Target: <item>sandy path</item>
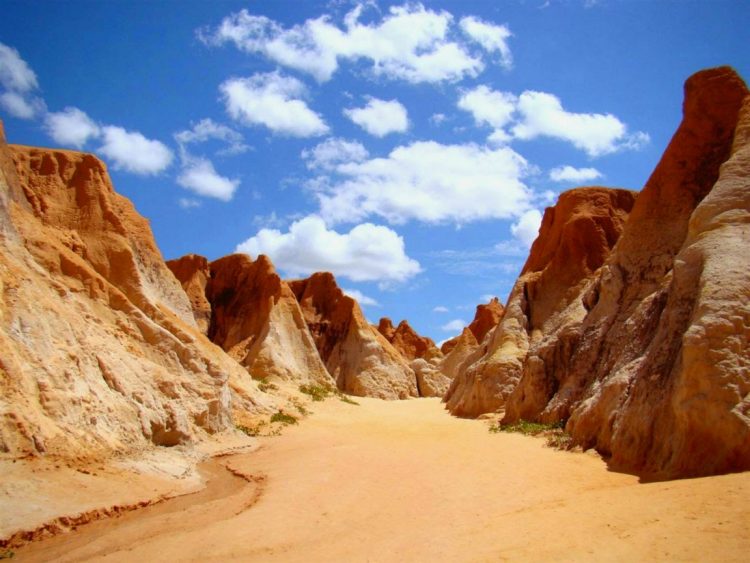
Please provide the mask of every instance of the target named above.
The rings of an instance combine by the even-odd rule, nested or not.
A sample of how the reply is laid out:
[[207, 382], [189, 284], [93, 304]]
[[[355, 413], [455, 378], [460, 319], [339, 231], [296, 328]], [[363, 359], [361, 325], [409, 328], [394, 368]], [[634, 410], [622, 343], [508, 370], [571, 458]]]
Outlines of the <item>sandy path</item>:
[[266, 478], [261, 484], [233, 481], [220, 466], [213, 465], [212, 483], [219, 479], [225, 484], [201, 496], [182, 497], [183, 506], [145, 509], [127, 517], [80, 528], [76, 533], [19, 549], [18, 560], [197, 561], [441, 561], [556, 560], [746, 560], [750, 542], [750, 473], [643, 485], [633, 476], [609, 472], [603, 462], [592, 455], [561, 452], [544, 447], [542, 440], [514, 435], [488, 433], [485, 423], [449, 417], [436, 399], [389, 402], [358, 399], [360, 407], [330, 400], [316, 408], [316, 414], [279, 437], [266, 439], [259, 452], [217, 460], [244, 474]]

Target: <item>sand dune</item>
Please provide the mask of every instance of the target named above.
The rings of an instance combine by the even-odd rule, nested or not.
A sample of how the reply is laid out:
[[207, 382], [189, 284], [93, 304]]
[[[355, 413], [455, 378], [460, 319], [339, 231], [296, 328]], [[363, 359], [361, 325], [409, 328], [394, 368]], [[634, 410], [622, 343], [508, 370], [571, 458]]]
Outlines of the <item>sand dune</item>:
[[259, 451], [213, 459], [201, 469], [209, 484], [205, 491], [81, 527], [77, 531], [16, 550], [20, 560], [106, 561], [476, 561], [521, 560], [744, 560], [750, 546], [750, 473], [659, 483], [640, 483], [637, 477], [608, 471], [606, 464], [595, 455], [557, 451], [544, 446], [544, 440], [516, 435], [488, 433], [486, 422], [449, 417], [437, 399], [390, 402], [359, 398], [359, 407], [332, 400], [316, 405], [315, 414], [278, 437], [264, 438]]

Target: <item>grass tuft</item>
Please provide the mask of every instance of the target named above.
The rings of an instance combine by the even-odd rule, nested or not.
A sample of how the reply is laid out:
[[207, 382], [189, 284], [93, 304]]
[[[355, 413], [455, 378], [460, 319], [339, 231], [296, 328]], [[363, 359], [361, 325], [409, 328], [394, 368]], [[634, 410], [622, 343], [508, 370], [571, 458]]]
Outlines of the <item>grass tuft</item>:
[[514, 423], [506, 424], [499, 423], [488, 428], [491, 433], [509, 432], [518, 433], [529, 436], [537, 436], [541, 435], [547, 437], [546, 445], [557, 449], [566, 450], [572, 449], [573, 445], [572, 437], [564, 431], [565, 424], [564, 420], [553, 423], [542, 423], [520, 420]]
[[329, 387], [320, 385], [310, 384], [304, 384], [299, 387], [300, 392], [310, 396], [313, 401], [318, 402], [322, 401], [329, 397], [333, 393], [333, 389]]
[[277, 422], [282, 424], [287, 425], [297, 424], [297, 419], [296, 418], [281, 411], [279, 411], [272, 415], [270, 421], [272, 423]]

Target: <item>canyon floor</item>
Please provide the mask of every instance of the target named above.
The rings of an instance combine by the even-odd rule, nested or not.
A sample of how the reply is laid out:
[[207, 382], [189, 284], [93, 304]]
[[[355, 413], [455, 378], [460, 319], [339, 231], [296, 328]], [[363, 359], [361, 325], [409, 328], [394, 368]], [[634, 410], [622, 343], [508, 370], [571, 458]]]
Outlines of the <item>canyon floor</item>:
[[[82, 526], [77, 530], [15, 549], [16, 561], [230, 561], [488, 561], [511, 560], [746, 560], [750, 545], [750, 472], [706, 478], [644, 484], [635, 476], [613, 472], [595, 454], [560, 451], [546, 447], [543, 439], [511, 434], [490, 434], [487, 422], [450, 417], [437, 399], [386, 401], [357, 398], [358, 406], [332, 399], [314, 405], [314, 413], [299, 424], [287, 428], [281, 436], [262, 438], [256, 451], [213, 458], [199, 467], [206, 483], [204, 490]], [[72, 496], [72, 488], [61, 482], [61, 494]]]

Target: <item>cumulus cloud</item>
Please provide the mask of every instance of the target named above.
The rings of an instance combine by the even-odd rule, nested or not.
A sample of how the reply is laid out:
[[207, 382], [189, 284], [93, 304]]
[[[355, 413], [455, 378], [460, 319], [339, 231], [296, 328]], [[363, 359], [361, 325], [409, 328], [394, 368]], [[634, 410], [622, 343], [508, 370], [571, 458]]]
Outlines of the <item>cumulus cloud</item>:
[[255, 16], [244, 10], [226, 17], [217, 28], [199, 31], [199, 37], [208, 45], [231, 43], [244, 52], [262, 54], [278, 64], [311, 74], [319, 82], [328, 81], [338, 68], [340, 60], [357, 61], [369, 61], [372, 74], [392, 79], [402, 79], [413, 83], [426, 82], [455, 81], [478, 74], [484, 66], [480, 58], [473, 57], [462, 44], [448, 39], [454, 16], [445, 11], [435, 12], [418, 3], [390, 7], [388, 14], [372, 24], [363, 24], [360, 20], [364, 5], [358, 5], [345, 16], [342, 27], [333, 22], [331, 17], [325, 15], [288, 28], [265, 16]]
[[449, 309], [447, 307], [443, 306], [437, 306], [433, 308], [432, 311], [436, 313], [445, 313], [449, 312]]
[[483, 219], [505, 219], [519, 216], [531, 207], [532, 193], [522, 181], [529, 169], [528, 163], [517, 153], [506, 147], [492, 149], [473, 144], [449, 145], [428, 141], [397, 147], [385, 158], [376, 158], [360, 162], [347, 162], [336, 166], [334, 177], [315, 182], [322, 216], [332, 222], [353, 222], [376, 214], [395, 224], [414, 219], [428, 223], [454, 222], [458, 224]]
[[355, 289], [342, 289], [343, 293], [348, 296], [354, 298], [360, 305], [365, 306], [372, 306], [376, 307], [380, 306], [379, 302], [373, 298], [368, 296], [364, 294], [360, 291]]
[[192, 128], [180, 131], [174, 135], [176, 141], [183, 146], [215, 140], [223, 142], [228, 146], [224, 149], [219, 154], [231, 155], [245, 152], [250, 148], [244, 142], [243, 134], [225, 125], [217, 123], [209, 118], [205, 118], [191, 125]]
[[311, 149], [306, 149], [302, 151], [301, 156], [306, 162], [308, 169], [333, 170], [339, 164], [350, 162], [361, 162], [369, 157], [368, 152], [362, 144], [356, 141], [348, 141], [344, 139], [334, 137], [325, 140]]
[[446, 114], [440, 113], [434, 113], [429, 119], [430, 123], [437, 126], [441, 125], [447, 118]]
[[510, 138], [503, 129], [512, 121], [515, 111], [515, 107], [518, 100], [516, 96], [507, 92], [494, 91], [483, 84], [471, 90], [464, 91], [459, 99], [457, 106], [461, 109], [471, 113], [477, 125], [488, 125], [497, 130], [493, 133], [492, 140], [497, 141], [506, 141]]
[[527, 140], [542, 136], [547, 136], [567, 141], [590, 156], [595, 157], [615, 152], [623, 148], [636, 149], [648, 141], [648, 136], [640, 131], [632, 135], [628, 134], [626, 125], [612, 114], [582, 113], [569, 112], [563, 109], [561, 101], [554, 94], [532, 91], [525, 91], [519, 97], [517, 107], [521, 119], [513, 126], [512, 131], [515, 138]]
[[366, 105], [361, 108], [352, 108], [343, 110], [344, 115], [371, 135], [381, 138], [390, 133], [407, 131], [409, 122], [406, 108], [396, 100], [386, 101], [371, 97]]
[[119, 169], [141, 175], [152, 175], [160, 173], [170, 165], [173, 159], [172, 151], [159, 141], [148, 139], [139, 132], [128, 131], [123, 128], [115, 126], [103, 126], [102, 131], [103, 145], [97, 150], [111, 161], [115, 169]]
[[508, 40], [512, 35], [507, 26], [491, 24], [473, 16], [469, 16], [461, 19], [460, 24], [461, 29], [470, 37], [479, 44], [487, 51], [491, 53], [497, 52], [499, 56], [499, 62], [504, 68], [509, 69], [513, 66], [512, 54], [508, 45]]
[[178, 198], [178, 205], [184, 209], [188, 209], [197, 208], [201, 206], [201, 201], [193, 198]]
[[511, 226], [511, 234], [527, 247], [530, 247], [537, 237], [542, 218], [542, 214], [538, 209], [533, 209], [526, 212], [515, 222]]
[[463, 330], [467, 326], [467, 322], [461, 319], [454, 319], [445, 324], [441, 326], [441, 330], [448, 332], [459, 332]]
[[276, 266], [291, 276], [305, 276], [317, 271], [331, 271], [338, 277], [344, 277], [356, 282], [367, 281], [389, 281], [402, 282], [421, 272], [420, 264], [406, 255], [403, 238], [389, 228], [368, 223], [358, 225], [345, 234], [327, 228], [325, 222], [319, 216], [311, 215], [293, 223], [285, 234], [275, 229], [262, 229], [254, 236], [237, 246], [236, 252], [244, 252], [254, 257], [263, 254], [268, 255]]
[[303, 83], [292, 77], [284, 76], [277, 72], [271, 73], [259, 73], [247, 78], [231, 78], [221, 84], [220, 89], [228, 114], [234, 119], [248, 125], [262, 125], [279, 134], [297, 137], [306, 137], [319, 136], [327, 133], [329, 129], [319, 114], [311, 110], [301, 98], [307, 93]]
[[21, 119], [31, 119], [46, 110], [42, 99], [35, 96], [34, 92], [38, 89], [38, 81], [35, 73], [21, 57], [17, 50], [0, 42], [0, 84], [4, 91], [0, 96], [0, 106], [12, 116]]
[[181, 172], [177, 179], [177, 183], [184, 188], [202, 196], [211, 197], [224, 201], [230, 201], [239, 184], [239, 180], [226, 178], [217, 173], [211, 161], [206, 158], [184, 155]]
[[57, 143], [64, 146], [70, 146], [80, 149], [84, 146], [89, 139], [95, 138], [100, 135], [100, 128], [86, 113], [79, 109], [74, 107], [66, 107], [63, 111], [59, 112], [49, 113], [45, 116], [45, 129], [49, 136]]
[[559, 182], [587, 182], [602, 177], [601, 172], [594, 168], [575, 168], [569, 165], [553, 168], [549, 173], [549, 177], [552, 181]]

